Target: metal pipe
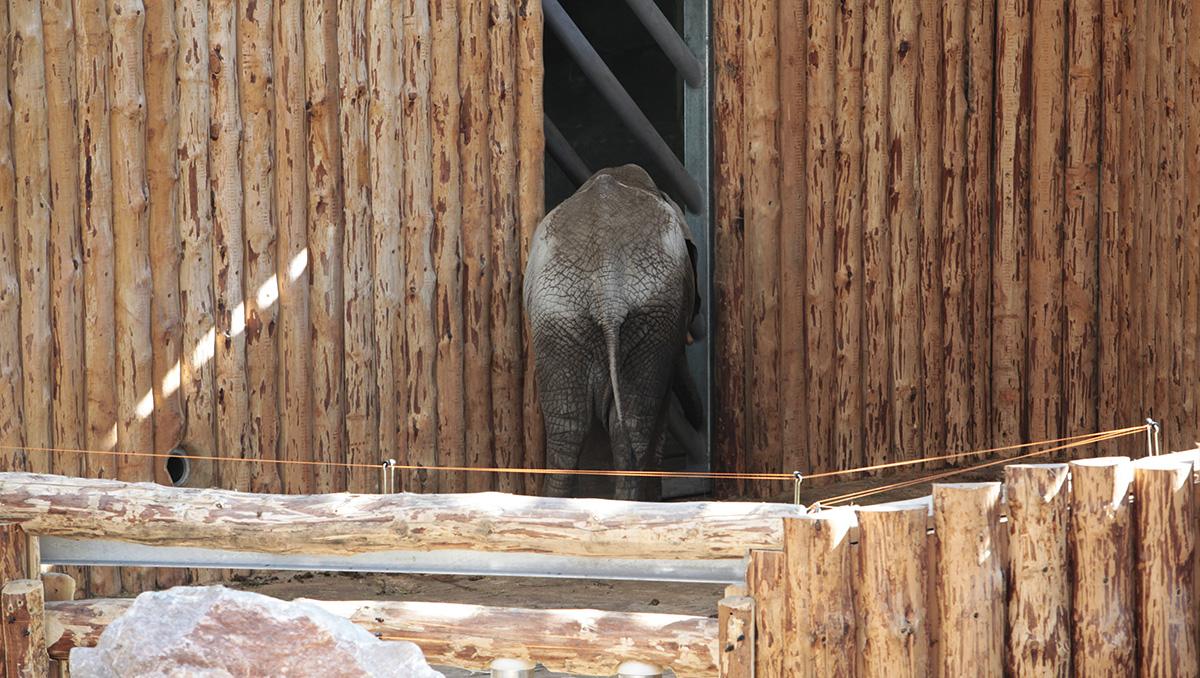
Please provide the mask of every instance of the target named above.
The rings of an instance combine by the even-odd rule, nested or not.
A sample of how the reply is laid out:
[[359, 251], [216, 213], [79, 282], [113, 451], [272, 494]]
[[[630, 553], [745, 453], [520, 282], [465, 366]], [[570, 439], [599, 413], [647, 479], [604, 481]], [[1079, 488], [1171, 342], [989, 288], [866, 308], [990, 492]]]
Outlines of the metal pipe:
[[535, 675], [536, 663], [531, 661], [522, 659], [501, 658], [493, 661], [490, 665], [490, 678], [531, 678]]
[[703, 70], [700, 62], [653, 0], [627, 0], [627, 3], [656, 42], [683, 77], [688, 87], [699, 88], [703, 85]]
[[561, 132], [549, 117], [544, 114], [543, 119], [546, 147], [553, 159], [574, 183], [578, 187], [588, 180], [592, 173]]
[[557, 0], [543, 0], [543, 9], [546, 22], [558, 37], [586, 75], [602, 94], [625, 124], [651, 154], [656, 162], [665, 172], [668, 179], [688, 210], [699, 214], [703, 209], [703, 192], [700, 186], [688, 173], [684, 166], [660, 135]]

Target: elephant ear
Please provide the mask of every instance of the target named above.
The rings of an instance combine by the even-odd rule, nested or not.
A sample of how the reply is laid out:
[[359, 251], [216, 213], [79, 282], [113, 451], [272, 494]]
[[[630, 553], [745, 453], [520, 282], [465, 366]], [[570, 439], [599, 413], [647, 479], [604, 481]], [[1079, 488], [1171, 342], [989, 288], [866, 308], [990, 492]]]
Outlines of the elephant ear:
[[[697, 264], [698, 258], [698, 250], [683, 212], [676, 202], [665, 192], [658, 190], [659, 196], [672, 207], [677, 216], [680, 227], [683, 233], [691, 267], [693, 286], [693, 307], [691, 315], [693, 320], [699, 315], [701, 308], [701, 302]], [[693, 331], [693, 338], [698, 339], [704, 338]], [[697, 323], [690, 323], [694, 328]]]

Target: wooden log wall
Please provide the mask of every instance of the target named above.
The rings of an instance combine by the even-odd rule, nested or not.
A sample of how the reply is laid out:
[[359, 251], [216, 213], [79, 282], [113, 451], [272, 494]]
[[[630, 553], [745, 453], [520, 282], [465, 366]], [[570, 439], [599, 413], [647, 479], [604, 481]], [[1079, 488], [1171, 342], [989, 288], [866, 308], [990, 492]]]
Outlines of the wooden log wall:
[[[231, 461], [192, 464], [190, 484], [266, 492], [377, 491], [379, 471], [341, 466], [382, 462], [519, 466], [539, 456], [540, 436], [525, 436], [523, 421], [534, 421], [520, 327], [521, 248], [541, 216], [540, 10], [529, 0], [479, 2], [286, 0], [278, 3], [188, 0], [13, 0], [1, 9], [0, 83], [11, 96], [0, 96], [0, 441], [4, 470], [37, 470], [130, 480], [169, 480], [162, 459], [43, 452], [40, 448], [165, 452], [177, 447], [202, 456], [330, 462], [323, 466], [277, 466]], [[533, 490], [521, 476], [411, 474], [405, 490]]]
[[[918, 0], [717, 0], [714, 4], [714, 457], [718, 470], [822, 471], [1136, 425], [1149, 415], [1164, 423], [1164, 446], [1191, 446], [1200, 434], [1197, 296], [1200, 248], [1200, 12], [1191, 0], [1143, 4], [1105, 0], [971, 0], [948, 4]], [[1138, 441], [1103, 443], [1107, 452], [1134, 454]], [[739, 490], [781, 494], [784, 488], [756, 482]]]

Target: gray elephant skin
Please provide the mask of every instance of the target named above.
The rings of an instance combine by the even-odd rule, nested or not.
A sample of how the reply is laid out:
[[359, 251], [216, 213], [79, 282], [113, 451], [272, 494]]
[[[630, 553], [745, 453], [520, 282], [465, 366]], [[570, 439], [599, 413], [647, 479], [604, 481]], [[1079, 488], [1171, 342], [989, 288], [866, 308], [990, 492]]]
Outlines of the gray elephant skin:
[[[695, 251], [683, 214], [640, 167], [629, 165], [597, 171], [578, 191], [543, 218], [532, 238], [525, 275], [524, 304], [531, 331], [536, 380], [545, 424], [548, 468], [576, 470], [584, 440], [595, 425], [607, 431], [615, 470], [640, 471], [657, 469], [669, 413], [686, 417], [686, 424], [698, 429], [702, 419], [700, 400], [688, 371], [684, 349], [700, 308], [695, 276]], [[615, 499], [657, 499], [659, 480], [620, 476], [615, 482]], [[573, 489], [573, 475], [548, 475], [543, 490], [547, 496], [569, 496]], [[669, 408], [673, 396], [682, 407]]]

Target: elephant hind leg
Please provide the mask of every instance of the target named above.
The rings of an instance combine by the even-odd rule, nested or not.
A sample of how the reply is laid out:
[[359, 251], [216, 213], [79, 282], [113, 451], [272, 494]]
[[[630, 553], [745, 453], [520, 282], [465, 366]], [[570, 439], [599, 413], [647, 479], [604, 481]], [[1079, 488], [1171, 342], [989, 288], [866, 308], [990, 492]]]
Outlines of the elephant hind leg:
[[[551, 469], [576, 470], [583, 445], [591, 426], [592, 416], [586, 398], [581, 397], [569, 402], [562, 402], [549, 406], [543, 405], [547, 448], [546, 453], [547, 467]], [[546, 475], [543, 485], [543, 495], [551, 497], [569, 497], [574, 493], [576, 476], [569, 474]]]
[[[633, 400], [622, 421], [617, 420], [615, 409], [608, 414], [608, 426], [612, 446], [614, 465], [618, 471], [642, 471], [657, 470], [659, 465], [660, 447], [663, 438], [665, 421], [660, 407], [654, 402]], [[614, 498], [619, 500], [656, 501], [661, 493], [661, 479], [654, 477], [650, 478], [621, 476], [616, 479]]]

